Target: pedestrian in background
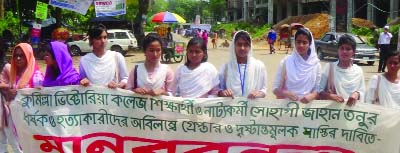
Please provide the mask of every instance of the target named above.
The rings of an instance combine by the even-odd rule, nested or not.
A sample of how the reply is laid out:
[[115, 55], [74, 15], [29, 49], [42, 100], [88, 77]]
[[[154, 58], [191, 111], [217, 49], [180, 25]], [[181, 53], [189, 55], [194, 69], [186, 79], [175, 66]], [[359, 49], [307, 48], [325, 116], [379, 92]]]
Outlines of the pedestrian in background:
[[273, 27], [272, 26], [267, 35], [267, 43], [269, 44], [270, 48], [270, 54], [275, 53], [274, 43], [275, 43], [277, 35]]
[[384, 26], [384, 32], [381, 33], [378, 40], [378, 43], [380, 51], [379, 54], [380, 58], [378, 68], [378, 73], [383, 72], [385, 72], [386, 62], [387, 56], [389, 53], [390, 45], [390, 41], [393, 36], [392, 35], [389, 31], [389, 26]]
[[202, 33], [202, 38], [207, 48], [208, 44], [208, 33], [205, 29]]
[[216, 31], [214, 31], [212, 39], [212, 42], [213, 48], [217, 48], [218, 38], [218, 32]]

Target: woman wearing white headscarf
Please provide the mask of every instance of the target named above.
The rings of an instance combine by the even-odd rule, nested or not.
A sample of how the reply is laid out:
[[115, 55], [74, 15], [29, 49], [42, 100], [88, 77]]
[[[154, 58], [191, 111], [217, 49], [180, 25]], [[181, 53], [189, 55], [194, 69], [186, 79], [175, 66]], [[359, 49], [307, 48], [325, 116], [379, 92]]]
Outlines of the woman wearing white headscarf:
[[304, 103], [308, 103], [318, 97], [318, 92], [321, 76], [321, 67], [320, 62], [316, 54], [314, 41], [311, 32], [308, 30], [303, 28], [299, 28], [295, 35], [295, 47], [293, 50], [293, 54], [288, 56], [281, 61], [277, 72], [273, 86], [273, 92], [278, 98], [287, 99], [295, 101], [300, 101]]
[[339, 38], [338, 47], [338, 54], [339, 58], [338, 61], [326, 64], [324, 67], [321, 80], [320, 89], [320, 98], [323, 99], [333, 100], [337, 102], [342, 103], [347, 99], [347, 105], [352, 106], [358, 101], [364, 102], [365, 85], [363, 71], [360, 67], [352, 62], [352, 58], [354, 57], [356, 49], [356, 43], [353, 37], [349, 35], [345, 34]]
[[232, 97], [237, 96], [246, 97], [250, 99], [261, 98], [265, 97], [267, 88], [266, 85], [266, 69], [263, 62], [256, 59], [252, 56], [252, 47], [251, 38], [248, 32], [244, 31], [239, 31], [235, 33], [233, 39], [233, 43], [230, 44], [230, 58], [228, 62], [221, 67], [220, 72], [220, 88], [223, 89], [218, 92], [218, 95], [222, 97]]

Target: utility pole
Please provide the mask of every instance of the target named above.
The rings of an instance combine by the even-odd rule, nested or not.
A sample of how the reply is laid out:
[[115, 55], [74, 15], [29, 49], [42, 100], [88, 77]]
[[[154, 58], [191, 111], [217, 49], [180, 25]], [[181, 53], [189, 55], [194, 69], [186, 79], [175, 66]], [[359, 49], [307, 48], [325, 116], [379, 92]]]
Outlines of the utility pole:
[[336, 0], [332, 0], [331, 2], [330, 0], [330, 31], [332, 32], [336, 32]]
[[273, 15], [274, 9], [273, 11], [274, 7], [273, 9], [274, 3], [273, 5], [274, 1], [275, 0], [268, 0], [268, 24], [273, 24], [273, 20], [274, 14]]
[[353, 12], [353, 0], [348, 0], [347, 5], [348, 3], [347, 10], [347, 32], [351, 32], [352, 28], [352, 24]]

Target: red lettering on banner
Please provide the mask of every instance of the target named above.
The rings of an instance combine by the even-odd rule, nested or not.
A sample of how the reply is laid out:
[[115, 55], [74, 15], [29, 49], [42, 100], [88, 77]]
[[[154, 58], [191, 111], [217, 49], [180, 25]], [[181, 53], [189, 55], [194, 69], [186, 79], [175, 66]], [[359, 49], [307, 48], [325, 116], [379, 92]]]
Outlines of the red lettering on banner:
[[[274, 145], [269, 145], [258, 143], [242, 142], [220, 142], [188, 141], [173, 140], [169, 141], [158, 140], [135, 137], [126, 137], [111, 133], [94, 133], [78, 137], [62, 137], [52, 136], [34, 135], [33, 138], [38, 141], [42, 141], [39, 147], [42, 152], [51, 152], [58, 151], [58, 153], [66, 153], [63, 149], [63, 143], [72, 143], [72, 149], [73, 153], [88, 152], [86, 153], [104, 152], [106, 147], [116, 153], [124, 153], [124, 144], [130, 142], [139, 142], [142, 144], [148, 143], [148, 145], [137, 146], [130, 149], [132, 152], [149, 153], [153, 153], [158, 150], [165, 150], [169, 153], [174, 153], [177, 151], [177, 147], [182, 146], [188, 147], [192, 145], [192, 149], [184, 151], [187, 153], [202, 153], [212, 151], [216, 151], [219, 153], [227, 153], [233, 150], [229, 149], [240, 148], [242, 153], [277, 153], [284, 150], [309, 151], [317, 151], [330, 152], [334, 151], [342, 153], [355, 153], [353, 151], [338, 147], [332, 146], [313, 146], [291, 145], [284, 144]], [[88, 139], [95, 140], [83, 148], [81, 143]], [[104, 140], [104, 138], [113, 139], [112, 141], [108, 140]]]
[[96, 5], [112, 5], [112, 1], [101, 2], [97, 1], [96, 3], [95, 1]]

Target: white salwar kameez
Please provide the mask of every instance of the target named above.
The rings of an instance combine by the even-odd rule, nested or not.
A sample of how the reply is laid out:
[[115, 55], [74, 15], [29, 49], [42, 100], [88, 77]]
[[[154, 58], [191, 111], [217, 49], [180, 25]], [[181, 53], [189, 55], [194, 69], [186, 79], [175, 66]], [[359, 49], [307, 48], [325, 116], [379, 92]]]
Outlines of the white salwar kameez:
[[92, 84], [99, 85], [106, 85], [110, 82], [113, 81], [117, 83], [123, 82], [126, 83], [128, 78], [124, 57], [118, 52], [112, 51], [107, 50], [103, 56], [99, 58], [94, 53], [90, 53], [82, 57], [80, 61], [80, 74], [82, 78], [87, 78]]
[[135, 79], [137, 84], [136, 88], [144, 88], [150, 90], [158, 89], [162, 89], [166, 91], [168, 95], [172, 95], [173, 86], [174, 74], [172, 70], [168, 65], [159, 63], [154, 69], [154, 71], [152, 72], [147, 71], [146, 67], [145, 67], [144, 63], [140, 63], [138, 64], [137, 65], [137, 78], [135, 78], [135, 66], [130, 72], [126, 90], [127, 89], [130, 90], [134, 90], [134, 85]]
[[337, 62], [329, 63], [325, 64], [321, 78], [320, 88], [320, 92], [324, 91], [325, 90], [328, 83], [328, 79], [330, 71], [330, 66], [332, 63], [333, 69], [333, 82], [332, 82], [335, 88], [336, 94], [339, 95], [345, 99], [348, 99], [351, 95], [355, 91], [359, 92], [360, 96], [359, 102], [364, 102], [365, 90], [365, 85], [363, 72], [362, 68], [355, 64], [345, 69], [339, 67], [338, 64], [338, 60]]
[[314, 39], [312, 37], [310, 48], [310, 52], [306, 61], [297, 51], [295, 47], [293, 49], [293, 54], [289, 55], [280, 62], [273, 84], [273, 90], [281, 88], [282, 79], [284, 79], [282, 76], [283, 65], [285, 65], [286, 73], [285, 87], [283, 88], [297, 95], [299, 99], [302, 99], [304, 96], [313, 92], [318, 92], [321, 78], [321, 67], [320, 62], [317, 56], [315, 49]]
[[212, 97], [216, 94], [211, 92], [213, 88], [218, 87], [220, 80], [219, 81], [218, 71], [213, 64], [206, 62], [202, 62], [199, 66], [192, 70], [185, 65], [180, 65], [177, 69], [175, 73], [174, 88], [174, 95], [183, 97], [192, 98], [201, 98]]
[[[236, 43], [232, 42], [229, 47], [230, 53], [230, 58], [228, 63], [222, 65], [220, 69], [220, 89], [231, 89], [235, 96], [239, 96], [246, 97], [253, 91], [258, 91], [263, 92], [266, 96], [267, 86], [266, 88], [267, 72], [264, 63], [254, 58], [253, 55], [252, 44], [251, 44], [248, 55], [247, 62], [246, 64], [238, 64], [235, 51], [235, 44]], [[237, 33], [238, 33], [237, 31], [233, 38], [234, 41]], [[243, 85], [243, 91], [242, 88], [242, 83]]]
[[[380, 75], [380, 79], [378, 91], [379, 105], [381, 105], [385, 107], [395, 108], [399, 109], [400, 107], [400, 82], [396, 83], [391, 83], [393, 82], [388, 81], [384, 75], [378, 74]], [[375, 76], [372, 76], [369, 82], [367, 91], [366, 96], [366, 100], [365, 98], [366, 103], [373, 103], [373, 102], [375, 98], [375, 92], [377, 85], [378, 75], [373, 75]]]

